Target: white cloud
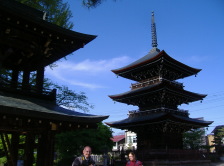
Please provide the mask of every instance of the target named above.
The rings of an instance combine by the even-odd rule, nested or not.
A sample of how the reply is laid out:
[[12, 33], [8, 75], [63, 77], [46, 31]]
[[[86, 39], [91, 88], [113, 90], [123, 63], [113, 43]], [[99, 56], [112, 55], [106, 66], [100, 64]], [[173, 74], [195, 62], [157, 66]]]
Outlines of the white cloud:
[[131, 59], [127, 56], [122, 56], [120, 57], [114, 58], [106, 60], [93, 60], [87, 59], [83, 61], [76, 63], [72, 63], [71, 61], [67, 61], [59, 62], [57, 67], [52, 70], [48, 68], [46, 70], [46, 74], [52, 79], [57, 81], [58, 82], [63, 82], [67, 84], [93, 89], [100, 88], [106, 88], [106, 86], [100, 85], [98, 84], [103, 84], [102, 82], [100, 83], [96, 81], [109, 76], [110, 78], [113, 73], [110, 71], [113, 69], [119, 68], [129, 63], [130, 63]]
[[59, 64], [60, 68], [72, 71], [87, 71], [93, 73], [97, 73], [101, 72], [110, 71], [112, 69], [119, 67], [120, 65], [124, 65], [126, 62], [130, 61], [130, 58], [126, 56], [122, 56], [122, 57], [115, 58], [107, 60], [98, 60], [92, 61], [89, 59], [87, 59], [81, 62], [77, 63], [73, 63], [70, 61], [65, 61]]

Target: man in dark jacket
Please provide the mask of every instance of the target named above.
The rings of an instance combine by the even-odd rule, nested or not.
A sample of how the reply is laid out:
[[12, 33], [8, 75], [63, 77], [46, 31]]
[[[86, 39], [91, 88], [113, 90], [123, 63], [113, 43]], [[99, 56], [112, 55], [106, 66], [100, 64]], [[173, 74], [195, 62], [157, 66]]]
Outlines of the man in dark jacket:
[[90, 154], [91, 156], [91, 147], [89, 146], [85, 146], [87, 147], [84, 147], [83, 151], [83, 155], [80, 156], [76, 158], [75, 159], [72, 164], [72, 166], [95, 166], [95, 161], [91, 158]]

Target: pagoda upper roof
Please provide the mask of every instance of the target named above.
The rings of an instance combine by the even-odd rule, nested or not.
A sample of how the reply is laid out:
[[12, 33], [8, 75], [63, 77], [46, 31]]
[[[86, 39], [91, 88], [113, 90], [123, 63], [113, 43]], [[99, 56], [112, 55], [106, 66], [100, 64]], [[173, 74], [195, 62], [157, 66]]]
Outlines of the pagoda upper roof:
[[144, 114], [144, 116], [138, 115], [140, 116], [135, 116], [129, 117], [125, 119], [117, 121], [109, 122], [107, 122], [105, 123], [111, 127], [121, 129], [129, 129], [132, 127], [137, 127], [149, 125], [153, 125], [150, 127], [154, 127], [152, 126], [158, 124], [163, 124], [164, 122], [177, 123], [180, 125], [184, 126], [188, 126], [189, 128], [193, 128], [206, 127], [212, 123], [214, 121], [207, 121], [191, 118], [183, 116], [180, 116], [172, 113], [162, 112], [156, 112], [158, 113], [148, 114]]
[[66, 29], [59, 26], [46, 21], [43, 18], [44, 13], [40, 11], [22, 4], [18, 2], [11, 0], [0, 0], [0, 22], [1, 26], [0, 43], [2, 52], [0, 53], [0, 57], [4, 68], [9, 69], [15, 69], [22, 70], [27, 69], [31, 71], [37, 70], [39, 65], [46, 66], [77, 50], [97, 37], [95, 36], [81, 33]]
[[[202, 70], [200, 69], [193, 68], [178, 61], [169, 56], [164, 50], [160, 51], [157, 49], [152, 49], [148, 54], [132, 63], [124, 67], [112, 70], [115, 74], [125, 78], [133, 80], [138, 81], [152, 77], [159, 76], [160, 71], [159, 73], [160, 68], [158, 66], [164, 65], [163, 66], [162, 70], [165, 66], [170, 71], [174, 73], [178, 73], [178, 74], [170, 76], [166, 76], [166, 78], [171, 80], [175, 80], [193, 75], [197, 74], [197, 73]], [[142, 74], [142, 76], [139, 76], [139, 73], [143, 72], [148, 70], [151, 73], [147, 75], [147, 73]]]
[[[113, 95], [109, 95], [109, 97], [115, 101], [116, 101], [128, 104], [137, 105], [138, 102], [139, 104], [139, 100], [144, 100], [142, 99], [146, 98], [148, 103], [150, 100], [147, 99], [154, 98], [158, 98], [156, 99], [160, 100], [160, 95], [159, 97], [160, 92], [164, 94], [167, 93], [171, 94], [173, 95], [169, 97], [171, 98], [175, 98], [172, 96], [177, 96], [177, 97], [180, 101], [185, 103], [201, 100], [207, 95], [203, 94], [200, 94], [184, 90], [185, 89], [181, 88], [178, 87], [170, 81], [165, 80], [161, 81], [161, 82], [144, 87], [136, 89], [131, 90], [120, 94]], [[166, 97], [167, 102], [169, 102], [168, 99], [168, 97]], [[177, 101], [178, 105], [182, 104], [184, 103], [178, 103]], [[183, 100], [180, 99], [183, 98]]]

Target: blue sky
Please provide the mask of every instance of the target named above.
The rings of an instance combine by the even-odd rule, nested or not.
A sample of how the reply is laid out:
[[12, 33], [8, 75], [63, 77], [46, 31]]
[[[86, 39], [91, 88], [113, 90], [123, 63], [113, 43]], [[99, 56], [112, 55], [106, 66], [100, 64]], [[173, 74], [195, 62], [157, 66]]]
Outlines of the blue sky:
[[[194, 102], [187, 105], [181, 105], [180, 108], [189, 110], [190, 116], [192, 118], [202, 117], [206, 120], [215, 122], [208, 128], [207, 135], [211, 132], [216, 125], [224, 125], [224, 77], [224, 55], [223, 51], [224, 45], [224, 0], [115, 0], [105, 0], [99, 7], [92, 9], [88, 9], [82, 6], [81, 0], [67, 0], [74, 16], [71, 20], [74, 24], [73, 30], [79, 32], [93, 35], [97, 35], [97, 38], [71, 55], [67, 56], [67, 60], [61, 60], [57, 62], [58, 67], [53, 70], [46, 68], [46, 77], [50, 78], [55, 82], [62, 85], [66, 85], [77, 92], [85, 92], [88, 97], [88, 102], [94, 105], [94, 109], [90, 110], [91, 114], [111, 116], [103, 122], [115, 121], [127, 118], [128, 111], [138, 109], [136, 107], [112, 101], [108, 96], [124, 92], [130, 90], [130, 84], [135, 82], [117, 76], [110, 70], [119, 68], [132, 62], [147, 54], [151, 48], [151, 12], [154, 10], [157, 33], [158, 48], [165, 51], [173, 58], [192, 67], [202, 69], [202, 71], [198, 73], [197, 77], [193, 76], [178, 80], [185, 85], [185, 89], [194, 92], [209, 95], [201, 102]], [[115, 135], [121, 132], [119, 130], [114, 130]]]

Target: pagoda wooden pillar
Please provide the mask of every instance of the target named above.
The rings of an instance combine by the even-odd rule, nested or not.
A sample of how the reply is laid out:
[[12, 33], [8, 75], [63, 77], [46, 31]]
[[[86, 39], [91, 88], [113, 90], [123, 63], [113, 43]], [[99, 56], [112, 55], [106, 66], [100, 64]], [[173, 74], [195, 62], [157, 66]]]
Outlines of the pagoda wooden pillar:
[[38, 92], [42, 93], [44, 80], [44, 67], [42, 67], [37, 70], [36, 81], [36, 88]]
[[13, 156], [13, 160], [12, 163], [13, 161], [13, 166], [17, 166], [18, 155], [19, 145], [19, 136], [21, 136], [17, 133], [13, 133], [12, 136], [11, 141], [11, 145], [12, 149], [11, 152], [12, 154], [11, 155]]
[[23, 90], [28, 90], [29, 88], [30, 72], [29, 70], [25, 70], [24, 72], [23, 70], [23, 74], [22, 87]]
[[16, 89], [17, 89], [18, 85], [18, 81], [19, 71], [16, 69], [15, 68], [12, 72], [11, 86], [11, 88]]
[[24, 166], [32, 166], [34, 161], [34, 151], [35, 139], [35, 135], [32, 133], [28, 132], [26, 136], [24, 154], [25, 155], [24, 158]]

